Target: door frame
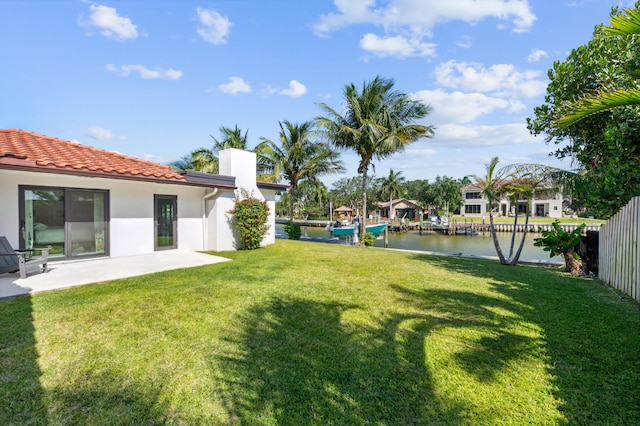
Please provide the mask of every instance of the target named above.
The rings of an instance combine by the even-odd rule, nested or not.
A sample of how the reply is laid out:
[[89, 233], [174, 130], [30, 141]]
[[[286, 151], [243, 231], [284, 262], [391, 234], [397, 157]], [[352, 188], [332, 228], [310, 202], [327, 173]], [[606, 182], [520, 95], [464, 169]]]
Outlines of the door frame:
[[[53, 260], [66, 260], [82, 258], [106, 257], [110, 256], [110, 190], [104, 189], [39, 185], [18, 185], [18, 190], [19, 248], [22, 249], [28, 248], [24, 233], [25, 219], [25, 191], [29, 190], [38, 191], [62, 191], [64, 199], [63, 204], [64, 248], [62, 256], [54, 258]], [[70, 202], [69, 192], [76, 191], [100, 193], [104, 193], [104, 221], [103, 252], [83, 256], [73, 255], [70, 243], [71, 235], [69, 230]]]
[[[154, 212], [154, 251], [177, 249], [178, 233], [178, 209], [177, 196], [175, 195], [154, 194], [154, 204], [153, 208]], [[161, 200], [170, 200], [173, 204], [172, 230], [173, 240], [173, 244], [170, 246], [158, 246], [159, 216], [159, 206], [158, 202]]]

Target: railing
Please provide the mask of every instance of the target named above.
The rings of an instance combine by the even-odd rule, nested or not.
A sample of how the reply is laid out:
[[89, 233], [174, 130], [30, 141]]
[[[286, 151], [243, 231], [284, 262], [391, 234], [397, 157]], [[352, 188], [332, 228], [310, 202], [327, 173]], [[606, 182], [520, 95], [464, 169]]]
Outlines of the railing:
[[640, 251], [638, 245], [640, 238], [640, 196], [634, 198], [621, 210], [604, 224], [601, 229], [599, 239], [599, 270], [598, 275], [601, 281], [640, 301]]

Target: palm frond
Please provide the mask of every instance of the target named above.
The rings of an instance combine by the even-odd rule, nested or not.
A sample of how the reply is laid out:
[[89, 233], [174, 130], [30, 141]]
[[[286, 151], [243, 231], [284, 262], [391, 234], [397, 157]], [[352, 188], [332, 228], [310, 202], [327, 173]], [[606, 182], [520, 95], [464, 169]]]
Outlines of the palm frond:
[[601, 94], [595, 97], [582, 99], [572, 104], [567, 108], [564, 116], [560, 118], [557, 122], [558, 129], [562, 130], [591, 115], [616, 108], [623, 107], [636, 106], [640, 105], [640, 90], [634, 89], [632, 90], [617, 90], [607, 93]]
[[636, 9], [628, 9], [610, 18], [610, 27], [605, 27], [604, 29], [605, 33], [612, 35], [625, 35], [640, 34], [640, 10]]

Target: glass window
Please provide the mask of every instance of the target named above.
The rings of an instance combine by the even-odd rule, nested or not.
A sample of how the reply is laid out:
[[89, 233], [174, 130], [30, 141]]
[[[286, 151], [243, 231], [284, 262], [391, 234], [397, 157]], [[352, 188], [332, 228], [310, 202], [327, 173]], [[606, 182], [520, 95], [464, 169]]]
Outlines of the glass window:
[[29, 249], [49, 247], [51, 258], [68, 258], [105, 255], [108, 253], [108, 237], [107, 233], [108, 215], [108, 191], [64, 188], [26, 187], [20, 186], [20, 247]]

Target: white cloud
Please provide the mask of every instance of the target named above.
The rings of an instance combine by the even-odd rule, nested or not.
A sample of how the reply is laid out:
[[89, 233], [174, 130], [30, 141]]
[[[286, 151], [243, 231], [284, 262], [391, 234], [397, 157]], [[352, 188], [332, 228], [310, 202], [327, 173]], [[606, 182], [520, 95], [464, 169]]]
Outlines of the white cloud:
[[407, 149], [403, 152], [411, 157], [417, 156], [415, 157], [431, 156], [436, 154], [438, 152], [434, 149], [428, 148], [424, 148], [420, 149]]
[[118, 137], [113, 131], [97, 126], [90, 126], [87, 130], [87, 135], [92, 138], [100, 140], [109, 140], [118, 138], [119, 140], [124, 138]]
[[436, 44], [431, 43], [424, 43], [419, 38], [409, 39], [401, 36], [385, 37], [378, 37], [377, 35], [369, 33], [364, 36], [359, 43], [362, 49], [380, 57], [396, 56], [397, 57], [422, 56], [434, 56]]
[[350, 25], [366, 23], [382, 26], [387, 30], [393, 30], [399, 28], [408, 28], [415, 34], [426, 34], [438, 23], [454, 21], [462, 21], [471, 24], [490, 18], [497, 19], [503, 23], [510, 23], [514, 32], [524, 32], [529, 30], [534, 23], [536, 19], [527, 0], [458, 0], [454, 1], [432, 0], [388, 0], [384, 6], [377, 7], [376, 0], [333, 0], [338, 12], [322, 15], [319, 19], [314, 28], [317, 35], [324, 36], [331, 32]]
[[528, 62], [537, 62], [543, 58], [548, 56], [547, 52], [543, 50], [539, 49], [533, 49], [528, 56]]
[[450, 147], [468, 148], [519, 144], [532, 143], [541, 143], [541, 140], [530, 134], [525, 123], [510, 123], [512, 124], [496, 125], [464, 126], [456, 124], [449, 124], [438, 127], [436, 137], [430, 141], [432, 144]]
[[482, 92], [490, 92], [502, 96], [525, 97], [534, 97], [542, 94], [546, 91], [547, 81], [540, 79], [540, 71], [520, 71], [510, 64], [497, 64], [487, 68], [477, 63], [449, 61], [436, 66], [435, 74], [437, 84], [446, 87], [464, 90]]
[[472, 47], [472, 41], [471, 37], [467, 36], [462, 36], [456, 43], [456, 44], [458, 47], [467, 49]]
[[296, 98], [303, 95], [307, 92], [307, 88], [301, 83], [296, 80], [291, 80], [289, 83], [289, 88], [278, 91], [278, 94], [291, 97]]
[[99, 28], [103, 36], [119, 41], [123, 41], [129, 39], [134, 39], [138, 37], [137, 25], [136, 27], [129, 18], [119, 16], [115, 8], [102, 5], [90, 5], [91, 12], [88, 20], [85, 25]]
[[526, 107], [522, 103], [501, 98], [488, 96], [481, 93], [464, 93], [459, 91], [451, 92], [447, 92], [441, 89], [419, 91], [413, 94], [413, 98], [431, 106], [433, 111], [425, 118], [429, 123], [435, 125], [439, 129], [441, 125], [455, 123], [466, 123], [471, 122], [480, 117], [498, 110], [503, 110], [511, 113], [520, 111]]
[[226, 39], [229, 34], [231, 26], [233, 25], [229, 19], [220, 15], [215, 9], [209, 9], [197, 8], [198, 20], [200, 24], [197, 29], [197, 33], [201, 36], [204, 41], [213, 44], [226, 44], [227, 40]]
[[219, 90], [226, 94], [236, 95], [242, 93], [250, 93], [252, 90], [249, 84], [241, 77], [234, 76], [229, 78], [229, 83], [218, 85]]
[[182, 72], [171, 68], [166, 70], [159, 68], [151, 69], [139, 64], [127, 64], [119, 66], [119, 67], [109, 63], [105, 68], [108, 72], [114, 72], [118, 73], [122, 76], [128, 76], [133, 72], [139, 73], [140, 77], [144, 79], [163, 79], [176, 80], [181, 78], [183, 74]]

